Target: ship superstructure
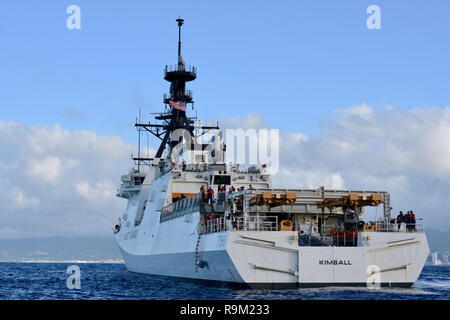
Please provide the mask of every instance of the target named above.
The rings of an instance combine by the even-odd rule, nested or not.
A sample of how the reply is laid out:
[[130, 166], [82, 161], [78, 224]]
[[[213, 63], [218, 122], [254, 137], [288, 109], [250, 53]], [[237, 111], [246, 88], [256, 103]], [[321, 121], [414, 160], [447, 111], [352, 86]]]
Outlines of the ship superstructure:
[[[170, 82], [170, 92], [162, 97], [166, 109], [154, 117], [159, 123], [135, 123], [139, 131], [144, 130], [160, 139], [161, 143], [154, 157], [133, 157], [137, 167], [121, 177], [122, 183], [117, 195], [128, 200], [126, 210], [114, 232], [128, 270], [141, 273], [237, 283], [257, 287], [319, 286], [338, 285], [366, 285], [411, 286], [419, 276], [429, 252], [427, 240], [420, 219], [412, 226], [398, 223], [390, 218], [390, 196], [388, 192], [363, 190], [290, 189], [276, 189], [272, 187], [269, 171], [265, 165], [225, 164], [226, 147], [218, 126], [202, 126], [199, 121], [186, 115], [187, 105], [193, 105], [192, 92], [185, 87], [187, 83], [196, 79], [197, 71], [195, 67], [186, 65], [181, 55], [181, 33], [182, 19], [177, 19], [179, 29], [178, 64], [165, 67], [164, 79]], [[363, 222], [364, 208], [369, 207], [383, 207], [383, 218], [372, 222]], [[214, 132], [208, 143], [199, 142], [199, 136]]]

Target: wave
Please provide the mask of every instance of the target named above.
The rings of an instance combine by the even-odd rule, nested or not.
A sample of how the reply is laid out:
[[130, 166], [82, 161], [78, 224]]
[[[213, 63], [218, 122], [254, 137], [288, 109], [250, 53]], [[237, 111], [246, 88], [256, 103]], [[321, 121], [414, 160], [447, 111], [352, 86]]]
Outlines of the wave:
[[35, 260], [20, 260], [0, 261], [0, 262], [7, 263], [59, 263], [84, 264], [82, 263], [89, 264], [97, 263], [102, 264], [124, 264], [124, 263], [123, 259], [111, 259], [89, 260], [47, 260], [37, 259]]
[[439, 287], [446, 288], [450, 289], [450, 280], [448, 279], [420, 279], [416, 281], [415, 285], [419, 286], [428, 287]]

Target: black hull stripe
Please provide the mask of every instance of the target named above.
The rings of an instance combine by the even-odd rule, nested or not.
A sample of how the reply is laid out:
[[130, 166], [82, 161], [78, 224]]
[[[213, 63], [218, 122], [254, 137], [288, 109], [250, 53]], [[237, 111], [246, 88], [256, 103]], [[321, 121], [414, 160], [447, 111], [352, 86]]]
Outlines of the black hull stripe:
[[[278, 289], [299, 288], [309, 288], [332, 287], [367, 287], [367, 283], [363, 282], [364, 283], [359, 282], [357, 283], [248, 283], [247, 285], [254, 289]], [[396, 283], [381, 283], [381, 287], [388, 287], [407, 288], [411, 287], [414, 283], [398, 282]]]
[[[307, 288], [330, 287], [367, 287], [367, 283], [363, 282], [347, 283], [279, 283], [251, 283], [229, 282], [223, 281], [202, 279], [182, 277], [177, 277], [161, 275], [154, 275], [144, 274], [147, 276], [155, 277], [164, 279], [165, 278], [178, 278], [186, 282], [201, 283], [205, 285], [221, 287], [241, 288], [246, 289], [246, 288], [259, 289], [284, 289]], [[406, 282], [398, 282], [394, 283], [381, 283], [381, 287], [394, 287], [407, 288], [411, 287], [414, 283]]]

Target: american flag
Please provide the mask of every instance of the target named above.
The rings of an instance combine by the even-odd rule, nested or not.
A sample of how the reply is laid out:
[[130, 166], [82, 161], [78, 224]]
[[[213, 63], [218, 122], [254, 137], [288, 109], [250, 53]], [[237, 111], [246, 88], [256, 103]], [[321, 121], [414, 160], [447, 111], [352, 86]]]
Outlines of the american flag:
[[186, 107], [185, 102], [179, 101], [175, 101], [169, 100], [169, 104], [172, 108], [177, 109], [182, 111], [186, 111]]

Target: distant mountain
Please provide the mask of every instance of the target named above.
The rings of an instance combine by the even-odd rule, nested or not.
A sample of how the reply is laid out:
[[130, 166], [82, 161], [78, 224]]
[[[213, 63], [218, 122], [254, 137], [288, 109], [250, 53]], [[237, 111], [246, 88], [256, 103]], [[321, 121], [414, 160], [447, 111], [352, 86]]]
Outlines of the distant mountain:
[[49, 261], [72, 260], [84, 260], [95, 261], [113, 259], [121, 259], [121, 255], [118, 246], [113, 238], [73, 238], [51, 237], [53, 238], [29, 239], [0, 239], [0, 261], [18, 261], [41, 260]]

